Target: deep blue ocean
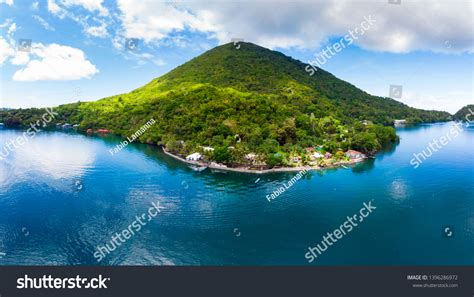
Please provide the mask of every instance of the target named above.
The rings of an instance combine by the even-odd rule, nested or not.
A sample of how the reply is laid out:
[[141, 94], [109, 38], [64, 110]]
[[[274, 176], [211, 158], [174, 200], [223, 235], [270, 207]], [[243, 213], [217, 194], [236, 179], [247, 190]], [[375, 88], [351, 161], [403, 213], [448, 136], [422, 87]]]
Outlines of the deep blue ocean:
[[[355, 166], [308, 173], [270, 203], [265, 197], [291, 179], [297, 172], [259, 175], [212, 171], [208, 169], [199, 173], [163, 154], [158, 147], [134, 143], [112, 156], [109, 151], [121, 141], [114, 137], [91, 137], [76, 133], [41, 132], [24, 144], [10, 151], [0, 162], [0, 265], [287, 265], [474, 265], [474, 127], [467, 128], [415, 168], [410, 162], [414, 154], [425, 150], [430, 141], [448, 134], [454, 122], [397, 129], [401, 142], [378, 154], [375, 158]], [[376, 209], [356, 228], [331, 246], [311, 264], [304, 258], [308, 248], [320, 243], [324, 235], [340, 226], [350, 216], [371, 200]], [[104, 246], [116, 232], [121, 232], [150, 208], [152, 202], [158, 202], [163, 208], [160, 213], [98, 263], [94, 255], [98, 246]], [[0, 133], [0, 154], [11, 139], [22, 135], [23, 131], [2, 129]], [[449, 237], [445, 231], [447, 226], [450, 231]]]

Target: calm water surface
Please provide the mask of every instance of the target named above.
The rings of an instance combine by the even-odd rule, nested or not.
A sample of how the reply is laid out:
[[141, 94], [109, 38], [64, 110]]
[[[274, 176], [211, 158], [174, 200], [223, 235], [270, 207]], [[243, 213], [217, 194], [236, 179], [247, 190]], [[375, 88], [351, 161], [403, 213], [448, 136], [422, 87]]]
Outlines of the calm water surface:
[[[134, 144], [113, 156], [108, 151], [120, 142], [117, 138], [95, 138], [73, 133], [43, 132], [0, 161], [0, 252], [6, 254], [0, 257], [0, 265], [57, 264], [76, 265], [97, 264], [93, 254], [97, 247], [110, 241], [112, 235], [123, 230], [150, 207], [151, 202], [158, 201], [165, 209], [130, 239], [105, 258], [100, 265], [223, 265], [253, 264], [258, 265], [305, 265], [307, 248], [320, 242], [323, 235], [339, 226], [362, 207], [363, 202], [372, 200], [377, 209], [353, 231], [333, 245], [311, 265], [358, 265], [404, 264], [421, 265], [474, 265], [474, 126], [467, 129], [415, 169], [409, 164], [414, 152], [421, 152], [431, 140], [447, 134], [453, 123], [425, 125], [399, 130], [400, 144], [378, 155], [376, 159], [350, 168], [312, 172], [270, 203], [265, 197], [293, 177], [296, 173], [285, 173], [261, 175], [215, 172], [208, 170], [198, 174], [183, 164], [167, 156], [154, 146]], [[22, 131], [0, 130], [0, 150], [10, 140], [20, 135]], [[454, 238], [443, 238], [442, 226], [453, 226]]]

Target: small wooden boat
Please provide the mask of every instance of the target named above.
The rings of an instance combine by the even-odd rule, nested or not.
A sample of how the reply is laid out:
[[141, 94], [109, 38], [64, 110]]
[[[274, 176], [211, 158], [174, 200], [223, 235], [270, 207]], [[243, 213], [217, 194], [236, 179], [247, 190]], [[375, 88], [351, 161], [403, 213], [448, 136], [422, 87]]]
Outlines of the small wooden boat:
[[201, 172], [208, 168], [207, 166], [190, 166], [190, 167], [193, 171], [200, 172]]

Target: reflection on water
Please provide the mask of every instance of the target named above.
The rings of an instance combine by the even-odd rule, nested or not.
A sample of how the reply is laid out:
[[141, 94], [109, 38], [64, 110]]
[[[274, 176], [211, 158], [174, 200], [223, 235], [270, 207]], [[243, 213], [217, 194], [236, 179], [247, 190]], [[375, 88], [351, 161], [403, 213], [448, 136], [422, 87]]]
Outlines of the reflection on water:
[[400, 180], [395, 180], [391, 183], [390, 188], [390, 192], [392, 197], [396, 200], [403, 200], [407, 198], [408, 192], [407, 194], [408, 191], [406, 183], [402, 180], [398, 179]]
[[[31, 182], [38, 182], [38, 177], [45, 181], [61, 179], [80, 178], [89, 169], [94, 162], [95, 154], [94, 147], [90, 143], [84, 142], [83, 136], [76, 135], [68, 137], [66, 142], [64, 136], [57, 133], [43, 133], [38, 137], [31, 139], [24, 145], [16, 145], [2, 161], [2, 165], [0, 171], [0, 187], [5, 188], [11, 186], [16, 183]], [[7, 132], [3, 131], [3, 134], [14, 136], [18, 136], [18, 132], [9, 131]], [[6, 140], [1, 143], [9, 142]]]
[[[121, 140], [114, 137], [97, 138], [71, 133], [40, 133], [26, 145], [16, 150], [0, 163], [0, 251], [8, 254], [0, 260], [0, 264], [97, 264], [93, 256], [96, 247], [109, 241], [113, 234], [125, 228], [155, 200], [166, 208], [163, 212], [101, 263], [105, 265], [190, 265], [256, 264], [261, 265], [305, 265], [304, 250], [319, 241], [324, 234], [338, 227], [345, 217], [357, 211], [362, 203], [373, 199], [377, 209], [368, 221], [326, 252], [318, 261], [319, 265], [350, 264], [378, 265], [383, 264], [474, 264], [472, 245], [474, 238], [473, 218], [474, 192], [473, 130], [469, 129], [415, 169], [409, 163], [410, 159], [433, 139], [445, 135], [450, 123], [397, 130], [401, 140], [399, 144], [385, 149], [374, 158], [348, 168], [331, 169], [310, 172], [270, 203], [265, 197], [294, 177], [297, 172], [257, 175], [207, 170], [198, 174], [177, 160], [167, 156], [156, 146], [132, 144], [113, 157], [108, 151]], [[462, 231], [454, 240], [446, 241], [440, 234], [442, 225], [452, 225]], [[20, 131], [0, 130], [0, 147], [10, 139], [19, 135]], [[242, 236], [234, 235], [237, 228]], [[25, 237], [21, 230], [29, 230]]]
[[[362, 173], [370, 171], [375, 168], [375, 158], [369, 158], [363, 162], [355, 165], [352, 169], [352, 172], [357, 174], [358, 173]], [[380, 153], [379, 156], [382, 156], [382, 153]]]
[[54, 179], [76, 177], [80, 177], [91, 165], [94, 161], [95, 153], [90, 145], [84, 142], [82, 137], [70, 137], [66, 143], [63, 139], [54, 138], [54, 135], [47, 137], [40, 137], [27, 145], [21, 146], [13, 152], [13, 163], [11, 168], [15, 170], [15, 173], [27, 171], [36, 171], [40, 174], [48, 175]]

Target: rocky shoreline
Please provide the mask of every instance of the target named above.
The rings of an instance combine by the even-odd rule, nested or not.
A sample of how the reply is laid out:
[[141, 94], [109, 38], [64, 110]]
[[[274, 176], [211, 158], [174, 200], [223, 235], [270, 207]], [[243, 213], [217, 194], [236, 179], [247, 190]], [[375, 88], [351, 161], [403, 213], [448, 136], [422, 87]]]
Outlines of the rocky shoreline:
[[287, 167], [283, 167], [268, 169], [256, 170], [258, 169], [251, 169], [244, 167], [240, 167], [234, 168], [214, 163], [201, 162], [197, 161], [191, 161], [187, 160], [168, 151], [162, 145], [162, 149], [165, 154], [175, 159], [191, 165], [198, 166], [205, 166], [211, 169], [244, 173], [259, 174], [263, 174], [281, 172], [298, 172], [304, 170], [322, 170], [326, 169], [342, 167], [342, 165], [351, 165], [359, 163], [364, 161], [367, 159], [360, 159], [352, 160], [345, 162], [339, 162], [329, 165], [325, 167], [317, 166], [309, 166]]

